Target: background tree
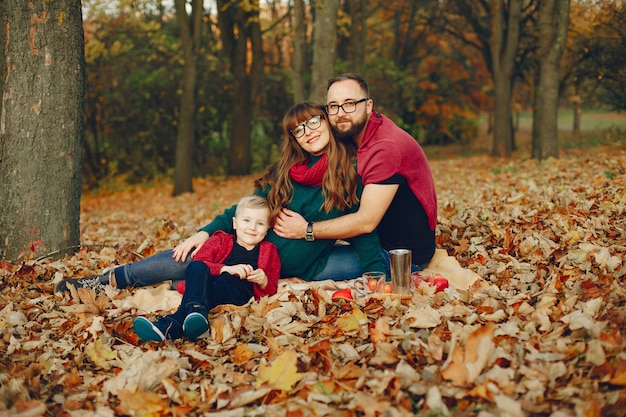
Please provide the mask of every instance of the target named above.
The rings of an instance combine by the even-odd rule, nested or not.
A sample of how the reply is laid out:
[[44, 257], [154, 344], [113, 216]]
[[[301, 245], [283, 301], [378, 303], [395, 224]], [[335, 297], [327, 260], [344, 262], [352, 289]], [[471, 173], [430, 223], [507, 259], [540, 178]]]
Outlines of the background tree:
[[317, 0], [312, 2], [313, 16], [313, 41], [311, 46], [313, 51], [313, 57], [311, 69], [311, 85], [309, 99], [320, 102], [325, 102], [326, 96], [327, 82], [335, 73], [334, 65], [336, 54], [337, 22], [337, 17], [340, 4], [340, 0]]
[[234, 175], [244, 175], [250, 173], [250, 138], [252, 130], [253, 108], [263, 69], [263, 56], [262, 41], [259, 17], [259, 0], [217, 0], [218, 12], [218, 22], [223, 51], [228, 60], [230, 67], [233, 100], [232, 107], [228, 113], [230, 121], [231, 136], [228, 173]]
[[350, 0], [346, 2], [347, 10], [346, 15], [350, 17], [350, 44], [351, 48], [350, 71], [358, 73], [362, 73], [365, 67], [367, 31], [367, 26], [368, 6], [370, 2], [366, 0]]
[[196, 122], [196, 91], [198, 63], [198, 52], [200, 48], [200, 38], [202, 31], [202, 22], [203, 0], [192, 0], [190, 14], [189, 16], [186, 9], [187, 4], [186, 0], [175, 0], [176, 13], [179, 25], [181, 42], [184, 54], [184, 61], [182, 85], [182, 93], [180, 104], [176, 145], [176, 159], [173, 196], [192, 191], [192, 173], [193, 161], [192, 157]]
[[[492, 156], [511, 156], [514, 146], [514, 134], [512, 122], [512, 109], [513, 85], [519, 63], [518, 50], [522, 33], [522, 28], [526, 27], [526, 22], [533, 13], [535, 5], [533, 0], [528, 1], [518, 0], [492, 0], [488, 1], [470, 0], [446, 1], [444, 13], [446, 27], [450, 34], [464, 40], [468, 45], [472, 45], [481, 53], [490, 72], [492, 77], [494, 100], [493, 110], [494, 114]], [[472, 36], [468, 36], [469, 32], [463, 30], [464, 26], [458, 26], [461, 30], [456, 30], [458, 21], [465, 21], [471, 29]]]
[[35, 256], [55, 252], [61, 256], [69, 248], [74, 249], [79, 243], [79, 219], [81, 188], [81, 145], [83, 136], [84, 92], [84, 43], [80, 0], [62, 0], [51, 2], [32, 2], [27, 4], [18, 0], [4, 0], [0, 5], [0, 19], [6, 36], [5, 40], [0, 131], [0, 257], [15, 260], [27, 254]]
[[587, 13], [587, 25], [592, 27], [591, 36], [585, 37], [582, 51], [585, 56], [584, 64], [582, 68], [587, 81], [585, 87], [592, 92], [587, 96], [596, 96], [597, 100], [615, 110], [626, 110], [626, 62], [626, 16], [626, 4], [622, 1], [613, 1], [605, 0], [597, 2]]
[[570, 0], [542, 0], [539, 7], [538, 16], [538, 48], [536, 60], [537, 70], [537, 85], [535, 89], [535, 101], [533, 111], [532, 157], [536, 159], [542, 159], [550, 157], [559, 158], [558, 131], [558, 116], [560, 89], [560, 63], [566, 46], [569, 23], [570, 5]]
[[306, 96], [305, 89], [305, 81], [306, 55], [307, 46], [306, 37], [308, 25], [305, 19], [305, 8], [303, 0], [294, 0], [294, 7], [293, 11], [294, 17], [294, 23], [291, 31], [293, 34], [293, 49], [294, 51], [292, 59], [293, 76], [292, 79], [294, 103], [298, 103], [304, 101]]

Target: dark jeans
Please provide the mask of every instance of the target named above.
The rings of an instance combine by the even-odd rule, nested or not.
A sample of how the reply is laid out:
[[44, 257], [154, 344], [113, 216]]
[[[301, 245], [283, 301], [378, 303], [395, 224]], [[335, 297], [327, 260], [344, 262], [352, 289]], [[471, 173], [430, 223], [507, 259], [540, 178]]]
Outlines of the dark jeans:
[[210, 271], [207, 265], [200, 261], [191, 261], [188, 266], [185, 273], [186, 285], [185, 291], [179, 309], [168, 317], [176, 321], [182, 325], [187, 315], [192, 312], [198, 312], [206, 317], [211, 309], [219, 305], [229, 304], [242, 305], [248, 302], [253, 295], [253, 284], [250, 282], [229, 274], [222, 274], [218, 276], [211, 275]]

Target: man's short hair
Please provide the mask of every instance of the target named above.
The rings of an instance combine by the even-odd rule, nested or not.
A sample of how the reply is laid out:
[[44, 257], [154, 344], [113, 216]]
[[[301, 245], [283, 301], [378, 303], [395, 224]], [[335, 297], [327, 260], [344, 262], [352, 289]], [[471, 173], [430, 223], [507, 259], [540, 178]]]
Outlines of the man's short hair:
[[331, 86], [331, 85], [339, 81], [352, 80], [356, 81], [361, 87], [365, 91], [366, 97], [370, 97], [369, 87], [367, 82], [361, 75], [354, 73], [344, 73], [336, 76], [330, 79], [329, 80], [327, 86], [327, 91]]

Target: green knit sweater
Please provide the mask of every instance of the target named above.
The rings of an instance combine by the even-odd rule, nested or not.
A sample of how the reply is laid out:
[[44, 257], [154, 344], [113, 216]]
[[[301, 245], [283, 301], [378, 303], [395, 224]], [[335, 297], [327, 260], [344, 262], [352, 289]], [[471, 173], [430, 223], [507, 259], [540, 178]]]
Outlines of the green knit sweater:
[[[330, 252], [335, 244], [335, 240], [323, 239], [317, 239], [312, 242], [308, 242], [303, 239], [286, 239], [278, 237], [271, 228], [266, 238], [277, 246], [281, 262], [281, 277], [298, 277], [308, 281], [322, 271], [326, 264]], [[306, 186], [293, 182], [293, 195], [292, 202], [286, 207], [299, 213], [308, 221], [316, 222], [333, 218], [358, 210], [358, 205], [345, 211], [333, 210], [328, 213], [322, 208], [323, 198], [321, 187]], [[381, 250], [376, 231], [347, 240], [353, 245], [360, 260], [364, 271], [382, 271]], [[200, 229], [210, 234], [219, 229], [233, 234], [232, 222], [235, 212], [236, 204], [218, 216], [209, 224]], [[269, 189], [255, 190], [255, 194], [267, 196]], [[362, 187], [359, 183], [358, 194], [362, 192]]]

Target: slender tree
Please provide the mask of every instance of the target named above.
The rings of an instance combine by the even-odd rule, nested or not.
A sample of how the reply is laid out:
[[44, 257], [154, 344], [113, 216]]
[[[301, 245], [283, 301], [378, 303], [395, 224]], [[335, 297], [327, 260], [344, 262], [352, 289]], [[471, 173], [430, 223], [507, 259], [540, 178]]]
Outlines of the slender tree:
[[539, 45], [537, 56], [537, 86], [535, 90], [535, 100], [533, 120], [532, 156], [536, 159], [542, 159], [550, 157], [559, 158], [558, 131], [558, 111], [560, 76], [559, 72], [561, 60], [566, 46], [569, 23], [570, 0], [542, 0], [539, 7], [538, 31]]
[[20, 0], [3, 0], [0, 4], [0, 19], [4, 37], [0, 131], [0, 258], [16, 260], [27, 255], [38, 256], [48, 254], [61, 255], [77, 246], [80, 238], [79, 227], [81, 184], [80, 174], [84, 108], [84, 43], [80, 0], [66, 0], [35, 2], [24, 2]]
[[218, 10], [218, 22], [223, 50], [229, 62], [232, 77], [233, 105], [231, 116], [231, 140], [229, 160], [229, 175], [245, 175], [250, 173], [250, 138], [252, 130], [253, 107], [263, 69], [263, 55], [261, 31], [259, 21], [259, 0], [217, 0]]
[[347, 4], [349, 8], [351, 20], [350, 25], [350, 40], [352, 53], [351, 58], [351, 71], [362, 73], [365, 67], [365, 62], [367, 35], [367, 26], [366, 22], [367, 14], [367, 7], [370, 2], [367, 0], [349, 0]]
[[194, 141], [196, 114], [196, 87], [198, 76], [197, 64], [201, 33], [203, 4], [202, 0], [191, 0], [191, 14], [186, 13], [186, 0], [176, 0], [175, 4], [180, 30], [180, 36], [184, 54], [183, 84], [178, 123], [174, 187], [173, 194], [174, 196], [187, 192], [192, 192], [192, 177], [193, 157], [192, 152]]
[[337, 23], [337, 16], [340, 4], [340, 0], [318, 0], [313, 2], [314, 6], [313, 42], [312, 46], [313, 50], [312, 75], [311, 82], [310, 99], [321, 102], [325, 102], [327, 85], [327, 80], [334, 75], [334, 64], [336, 53]]
[[[446, 30], [451, 34], [458, 37], [476, 48], [481, 54], [492, 77], [494, 100], [493, 121], [493, 136], [492, 155], [497, 156], [511, 156], [514, 146], [514, 134], [512, 120], [512, 107], [513, 85], [520, 64], [523, 59], [518, 53], [522, 31], [533, 12], [536, 4], [536, 0], [454, 0], [445, 3], [443, 13]], [[464, 25], [458, 25], [461, 20], [467, 22], [473, 35], [468, 37]]]
[[508, 0], [508, 10], [505, 9], [505, 0], [491, 0], [490, 21], [491, 32], [490, 51], [493, 68], [494, 98], [494, 125], [492, 155], [497, 156], [511, 156], [513, 148], [512, 107], [512, 90], [515, 60], [520, 36], [520, 29], [522, 0]]
[[294, 0], [294, 25], [293, 30], [294, 34], [293, 43], [294, 53], [292, 58], [293, 76], [293, 94], [295, 103], [301, 102], [305, 100], [305, 88], [304, 75], [306, 64], [306, 30], [307, 26], [305, 18], [305, 8], [303, 0]]

